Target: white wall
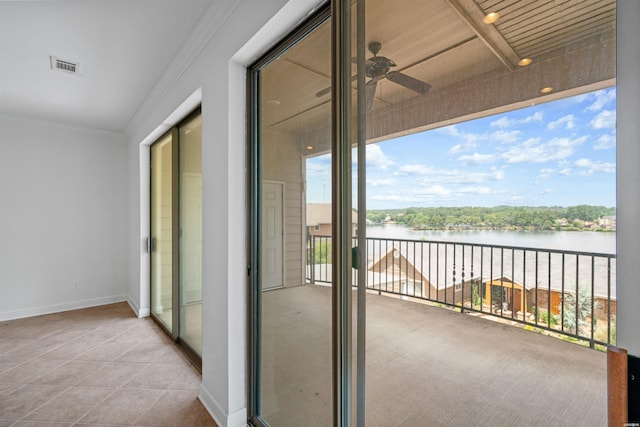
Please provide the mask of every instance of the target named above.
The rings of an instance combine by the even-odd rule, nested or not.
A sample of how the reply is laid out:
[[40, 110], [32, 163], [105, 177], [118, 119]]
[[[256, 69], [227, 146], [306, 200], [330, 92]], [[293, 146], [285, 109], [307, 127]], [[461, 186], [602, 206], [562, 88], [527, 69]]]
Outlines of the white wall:
[[126, 146], [124, 134], [73, 128], [9, 117], [0, 117], [0, 296], [0, 320], [3, 320], [127, 300], [126, 214], [127, 210], [127, 187]]
[[[174, 112], [196, 91], [202, 90], [203, 146], [203, 377], [200, 398], [221, 426], [246, 424], [246, 339], [247, 335], [246, 314], [247, 261], [246, 256], [246, 214], [245, 66], [257, 58], [293, 28], [321, 1], [316, 0], [236, 0], [215, 3], [203, 17], [183, 51], [170, 66], [126, 129], [130, 154], [140, 152], [140, 146], [175, 118]], [[140, 226], [140, 214], [146, 208], [132, 202], [129, 213], [131, 236], [129, 243], [130, 260], [142, 260], [130, 268], [129, 276], [133, 305], [145, 306], [144, 282], [146, 258], [141, 242], [145, 232], [145, 225]], [[130, 191], [144, 202], [145, 183], [141, 184], [140, 165], [145, 159], [130, 159]]]
[[617, 0], [618, 31], [617, 42], [617, 124], [617, 245], [617, 345], [640, 357], [640, 175], [640, 79], [640, 50], [637, 45], [640, 38], [640, 27], [637, 23], [640, 18], [640, 3], [636, 0]]

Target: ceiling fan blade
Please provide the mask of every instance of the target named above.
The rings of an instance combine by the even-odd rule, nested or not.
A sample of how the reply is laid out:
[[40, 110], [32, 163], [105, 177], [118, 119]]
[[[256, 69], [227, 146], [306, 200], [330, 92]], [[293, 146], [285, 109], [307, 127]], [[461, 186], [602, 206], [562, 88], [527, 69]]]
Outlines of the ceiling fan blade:
[[426, 94], [431, 89], [431, 85], [402, 73], [398, 72], [389, 72], [386, 76], [388, 80], [421, 94]]
[[331, 86], [329, 86], [326, 88], [321, 90], [316, 93], [316, 97], [321, 97], [331, 92]]
[[[331, 92], [331, 86], [321, 90], [316, 93], [316, 97], [321, 97]], [[353, 75], [351, 80], [354, 81], [357, 79], [357, 75]]]
[[372, 108], [377, 87], [377, 80], [372, 80], [366, 84], [365, 88], [366, 110], [366, 111], [370, 111]]

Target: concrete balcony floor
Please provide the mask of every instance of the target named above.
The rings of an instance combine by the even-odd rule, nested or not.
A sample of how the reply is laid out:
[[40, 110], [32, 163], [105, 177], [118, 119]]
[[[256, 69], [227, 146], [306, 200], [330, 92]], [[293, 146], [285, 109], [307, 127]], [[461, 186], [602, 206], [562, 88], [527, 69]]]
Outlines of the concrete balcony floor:
[[[548, 336], [442, 308], [368, 293], [366, 316], [366, 426], [438, 426], [461, 425], [486, 426], [606, 426], [606, 354]], [[263, 418], [274, 426], [331, 425], [331, 287], [307, 285], [263, 292], [262, 405]]]

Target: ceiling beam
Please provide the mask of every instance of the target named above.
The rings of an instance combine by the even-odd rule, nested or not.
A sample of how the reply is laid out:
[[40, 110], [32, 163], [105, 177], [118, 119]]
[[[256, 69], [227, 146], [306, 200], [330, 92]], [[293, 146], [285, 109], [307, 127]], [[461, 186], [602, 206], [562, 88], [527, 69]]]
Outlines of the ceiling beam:
[[493, 53], [509, 70], [513, 70], [517, 68], [517, 64], [520, 59], [509, 43], [503, 37], [493, 24], [484, 24], [482, 20], [485, 16], [483, 11], [479, 7], [474, 0], [445, 0], [449, 5], [465, 22]]

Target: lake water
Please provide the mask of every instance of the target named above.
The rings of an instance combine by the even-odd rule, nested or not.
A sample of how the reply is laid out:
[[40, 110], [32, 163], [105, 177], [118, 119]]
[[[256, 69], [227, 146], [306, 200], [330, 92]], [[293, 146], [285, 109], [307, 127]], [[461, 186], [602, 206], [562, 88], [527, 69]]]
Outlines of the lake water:
[[367, 237], [443, 241], [461, 243], [472, 243], [511, 246], [518, 246], [534, 248], [590, 252], [616, 254], [616, 233], [612, 232], [568, 231], [514, 231], [492, 230], [416, 230], [397, 224], [367, 225]]

